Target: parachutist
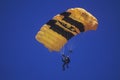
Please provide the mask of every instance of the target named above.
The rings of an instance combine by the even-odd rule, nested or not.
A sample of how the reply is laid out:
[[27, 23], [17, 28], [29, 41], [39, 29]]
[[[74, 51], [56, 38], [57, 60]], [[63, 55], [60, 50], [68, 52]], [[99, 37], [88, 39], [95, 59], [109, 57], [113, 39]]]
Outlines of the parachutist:
[[70, 63], [70, 59], [69, 56], [64, 56], [66, 55], [62, 54], [62, 58], [63, 66], [62, 64], [63, 70], [64, 71], [65, 71], [65, 67], [68, 68], [69, 68], [68, 64]]

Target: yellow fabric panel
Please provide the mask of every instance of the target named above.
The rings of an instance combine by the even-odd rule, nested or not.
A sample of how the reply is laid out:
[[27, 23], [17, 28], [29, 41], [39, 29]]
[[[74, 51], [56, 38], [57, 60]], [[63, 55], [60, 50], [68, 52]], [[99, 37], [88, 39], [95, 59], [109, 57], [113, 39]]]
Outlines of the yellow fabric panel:
[[[64, 42], [60, 40], [61, 39], [54, 37], [59, 35], [57, 34], [58, 35], [54, 34], [54, 35], [49, 34], [48, 30], [44, 36], [46, 37], [54, 43], [52, 45], [56, 47], [56, 48], [60, 48], [60, 45], [64, 44]], [[47, 34], [47, 32], [48, 32], [48, 33]], [[53, 31], [53, 33], [54, 33], [54, 32]], [[59, 42], [60, 41], [62, 42]], [[57, 45], [56, 46], [56, 44], [57, 44]]]
[[51, 36], [49, 34], [45, 34], [45, 35], [41, 37], [42, 36], [38, 36], [38, 38], [41, 42], [42, 41], [43, 44], [47, 46], [48, 46], [49, 49], [53, 49], [58, 50], [58, 46], [54, 45], [55, 41], [51, 40], [48, 36]]
[[[37, 38], [40, 42], [44, 44], [48, 49], [53, 50], [58, 50], [58, 46], [54, 45], [55, 41], [53, 41], [48, 37], [46, 37], [50, 35], [48, 34], [47, 34], [43, 36], [39, 36], [38, 34]], [[40, 30], [39, 35], [41, 32]]]
[[49, 30], [49, 26], [45, 25], [44, 25], [37, 34], [36, 37], [36, 38], [40, 43], [44, 44], [45, 48], [46, 47], [51, 51], [60, 51], [60, 50], [64, 45], [67, 41], [64, 37], [50, 29]]
[[96, 30], [98, 25], [98, 22], [96, 18], [91, 14], [84, 9], [82, 8], [70, 8], [72, 9], [68, 9], [67, 12], [71, 12], [71, 13], [70, 17], [73, 18], [73, 19], [83, 23], [85, 27], [85, 31], [90, 30]]
[[51, 50], [53, 50], [53, 47], [51, 47], [51, 44], [47, 42], [47, 41], [38, 36], [36, 36], [36, 38], [40, 43], [44, 44], [44, 46]]
[[[58, 43], [56, 44], [59, 44], [64, 45], [67, 41], [64, 37], [57, 33], [52, 30], [48, 30], [48, 35], [49, 33], [52, 37], [53, 35], [54, 40], [55, 38]], [[61, 41], [61, 42], [60, 43], [60, 41]]]
[[[54, 41], [55, 42], [59, 40], [59, 38], [56, 38], [54, 33], [54, 35], [50, 33], [50, 31], [48, 30], [51, 30], [46, 28], [47, 26], [43, 28], [42, 28], [40, 32], [38, 32], [39, 36], [41, 31], [45, 34], [40, 37], [44, 37], [44, 36], [48, 38], [50, 40]], [[52, 31], [52, 33], [53, 33], [53, 32]]]
[[50, 29], [48, 30], [48, 34], [51, 34], [52, 37], [56, 39], [56, 43], [53, 44], [56, 45], [57, 45], [60, 50], [64, 45], [64, 43], [65, 45], [67, 41], [66, 38], [65, 38], [61, 35], [57, 33]]

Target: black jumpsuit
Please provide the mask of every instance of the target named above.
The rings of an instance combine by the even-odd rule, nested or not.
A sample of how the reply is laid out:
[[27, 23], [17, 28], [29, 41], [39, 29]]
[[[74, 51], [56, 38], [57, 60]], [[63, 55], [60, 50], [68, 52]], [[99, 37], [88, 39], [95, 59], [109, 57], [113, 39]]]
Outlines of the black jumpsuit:
[[70, 63], [70, 58], [68, 56], [62, 55], [62, 61], [64, 62], [62, 66], [63, 68], [63, 72], [65, 69], [66, 68], [64, 67], [69, 68], [68, 64]]

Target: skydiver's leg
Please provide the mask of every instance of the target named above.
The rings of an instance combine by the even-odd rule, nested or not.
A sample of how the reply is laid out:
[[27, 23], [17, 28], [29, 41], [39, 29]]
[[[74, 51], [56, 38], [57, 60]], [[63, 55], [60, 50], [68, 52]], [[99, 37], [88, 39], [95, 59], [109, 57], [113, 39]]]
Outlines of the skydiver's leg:
[[62, 67], [63, 69], [63, 71], [65, 71], [65, 67], [66, 63], [63, 63]]
[[66, 67], [69, 68], [68, 62], [67, 64], [66, 62]]

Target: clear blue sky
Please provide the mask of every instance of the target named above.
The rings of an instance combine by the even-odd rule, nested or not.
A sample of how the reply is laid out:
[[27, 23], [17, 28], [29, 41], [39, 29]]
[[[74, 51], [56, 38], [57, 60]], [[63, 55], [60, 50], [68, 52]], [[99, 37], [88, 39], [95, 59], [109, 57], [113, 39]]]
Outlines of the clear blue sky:
[[[0, 80], [120, 80], [120, 31], [119, 33], [120, 27], [120, 11], [119, 6], [120, 8], [119, 0], [0, 0], [0, 55]], [[45, 23], [55, 15], [64, 11], [69, 8], [73, 8], [74, 7], [80, 7], [85, 9], [97, 17], [99, 23], [97, 31], [89, 31], [83, 34], [81, 34], [80, 33], [79, 40], [75, 41], [75, 42], [74, 46], [77, 48], [74, 48], [73, 53], [70, 55], [71, 59], [70, 68], [63, 72], [62, 69], [61, 55], [56, 53], [50, 53], [43, 45], [38, 43], [35, 39], [35, 36], [38, 31], [43, 24]]]

